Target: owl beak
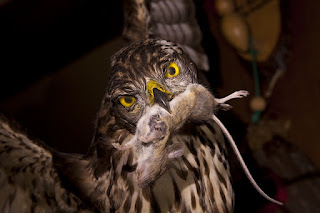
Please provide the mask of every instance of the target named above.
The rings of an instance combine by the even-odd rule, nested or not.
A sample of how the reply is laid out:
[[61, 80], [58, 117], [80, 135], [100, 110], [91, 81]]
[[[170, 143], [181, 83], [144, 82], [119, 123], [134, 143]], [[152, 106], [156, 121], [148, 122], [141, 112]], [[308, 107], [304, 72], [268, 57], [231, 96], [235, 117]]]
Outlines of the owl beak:
[[156, 103], [160, 106], [167, 110], [170, 114], [171, 112], [169, 101], [170, 100], [167, 93], [165, 93], [155, 88], [154, 90], [153, 88], [154, 96], [154, 103]]
[[172, 100], [173, 96], [173, 94], [169, 91], [162, 85], [155, 81], [151, 80], [147, 83], [147, 90], [149, 97], [150, 104], [151, 106], [155, 104], [155, 103], [162, 107], [170, 113], [171, 113], [171, 111], [169, 101]]

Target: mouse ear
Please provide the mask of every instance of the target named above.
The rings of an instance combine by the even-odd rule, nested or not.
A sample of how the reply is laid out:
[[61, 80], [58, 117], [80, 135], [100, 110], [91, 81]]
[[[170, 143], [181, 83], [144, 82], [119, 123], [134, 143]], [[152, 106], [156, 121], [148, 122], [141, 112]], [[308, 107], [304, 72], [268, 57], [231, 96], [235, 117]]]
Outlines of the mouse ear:
[[168, 157], [169, 159], [173, 159], [178, 158], [182, 156], [184, 152], [184, 144], [182, 143], [175, 143], [171, 145], [168, 148]]

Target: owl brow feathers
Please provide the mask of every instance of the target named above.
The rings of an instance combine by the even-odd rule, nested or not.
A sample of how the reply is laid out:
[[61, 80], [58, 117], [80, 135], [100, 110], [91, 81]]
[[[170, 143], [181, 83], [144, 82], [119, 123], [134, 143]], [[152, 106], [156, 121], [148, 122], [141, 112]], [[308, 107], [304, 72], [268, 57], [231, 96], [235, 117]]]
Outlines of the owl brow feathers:
[[[231, 135], [218, 118], [212, 113], [213, 109], [222, 109], [227, 110], [231, 108], [231, 105], [224, 103], [232, 99], [246, 97], [249, 93], [243, 90], [234, 92], [226, 97], [220, 99], [214, 98], [210, 92], [200, 84], [190, 84], [185, 91], [170, 102], [172, 113], [170, 114], [161, 107], [156, 105], [148, 109], [146, 114], [139, 120], [135, 136], [127, 143], [122, 145], [117, 144], [113, 144], [114, 147], [121, 150], [132, 148], [136, 149], [144, 157], [138, 161], [138, 167], [137, 171], [138, 175], [138, 182], [140, 187], [144, 187], [158, 178], [167, 165], [164, 164], [169, 162], [173, 159], [183, 156], [183, 144], [177, 143], [166, 146], [170, 133], [182, 126], [188, 119], [195, 121], [207, 121], [210, 119], [214, 120], [222, 130], [229, 141], [247, 177], [256, 190], [266, 199], [279, 205], [283, 205], [282, 203], [270, 197], [258, 186], [247, 167]], [[144, 147], [144, 144], [151, 144], [146, 147]], [[155, 163], [150, 164], [150, 161]]]
[[[163, 40], [147, 39], [148, 40], [141, 41], [134, 43], [129, 46], [123, 48], [116, 53], [111, 57], [111, 68], [109, 73], [109, 77], [108, 94], [115, 94], [115, 90], [123, 88], [123, 83], [134, 84], [137, 88], [139, 85], [144, 86], [143, 80], [147, 77], [154, 79], [159, 79], [160, 76], [163, 76], [163, 65], [173, 60], [173, 58], [177, 59], [183, 58], [184, 60], [188, 58], [187, 63], [192, 62], [187, 56], [182, 50], [181, 48], [171, 42]], [[144, 87], [141, 87], [140, 90], [144, 90]]]

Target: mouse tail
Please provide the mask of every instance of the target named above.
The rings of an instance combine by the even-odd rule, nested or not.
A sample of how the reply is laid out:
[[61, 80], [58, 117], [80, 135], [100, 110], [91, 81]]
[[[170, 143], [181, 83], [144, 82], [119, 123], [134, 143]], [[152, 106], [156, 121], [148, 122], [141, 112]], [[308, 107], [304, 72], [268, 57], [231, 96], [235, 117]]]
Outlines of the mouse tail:
[[250, 182], [253, 186], [258, 192], [260, 194], [266, 199], [272, 202], [282, 206], [283, 204], [283, 203], [274, 199], [269, 196], [261, 189], [252, 176], [243, 159], [240, 152], [239, 151], [236, 144], [231, 135], [227, 129], [219, 119], [213, 114], [212, 118], [218, 125], [221, 129], [224, 134], [229, 141], [232, 148], [235, 154], [238, 159], [243, 170]]

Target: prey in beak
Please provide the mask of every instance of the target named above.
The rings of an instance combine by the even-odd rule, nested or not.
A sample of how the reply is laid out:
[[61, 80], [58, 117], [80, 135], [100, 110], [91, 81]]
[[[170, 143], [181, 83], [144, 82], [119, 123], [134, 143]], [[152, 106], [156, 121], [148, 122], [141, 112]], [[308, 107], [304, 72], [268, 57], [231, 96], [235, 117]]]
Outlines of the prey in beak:
[[156, 103], [160, 106], [162, 107], [170, 113], [171, 113], [170, 104], [169, 106], [169, 101], [173, 99], [173, 94], [162, 85], [157, 82], [153, 80], [150, 80], [147, 84], [147, 90], [149, 98], [150, 104], [152, 106]]

